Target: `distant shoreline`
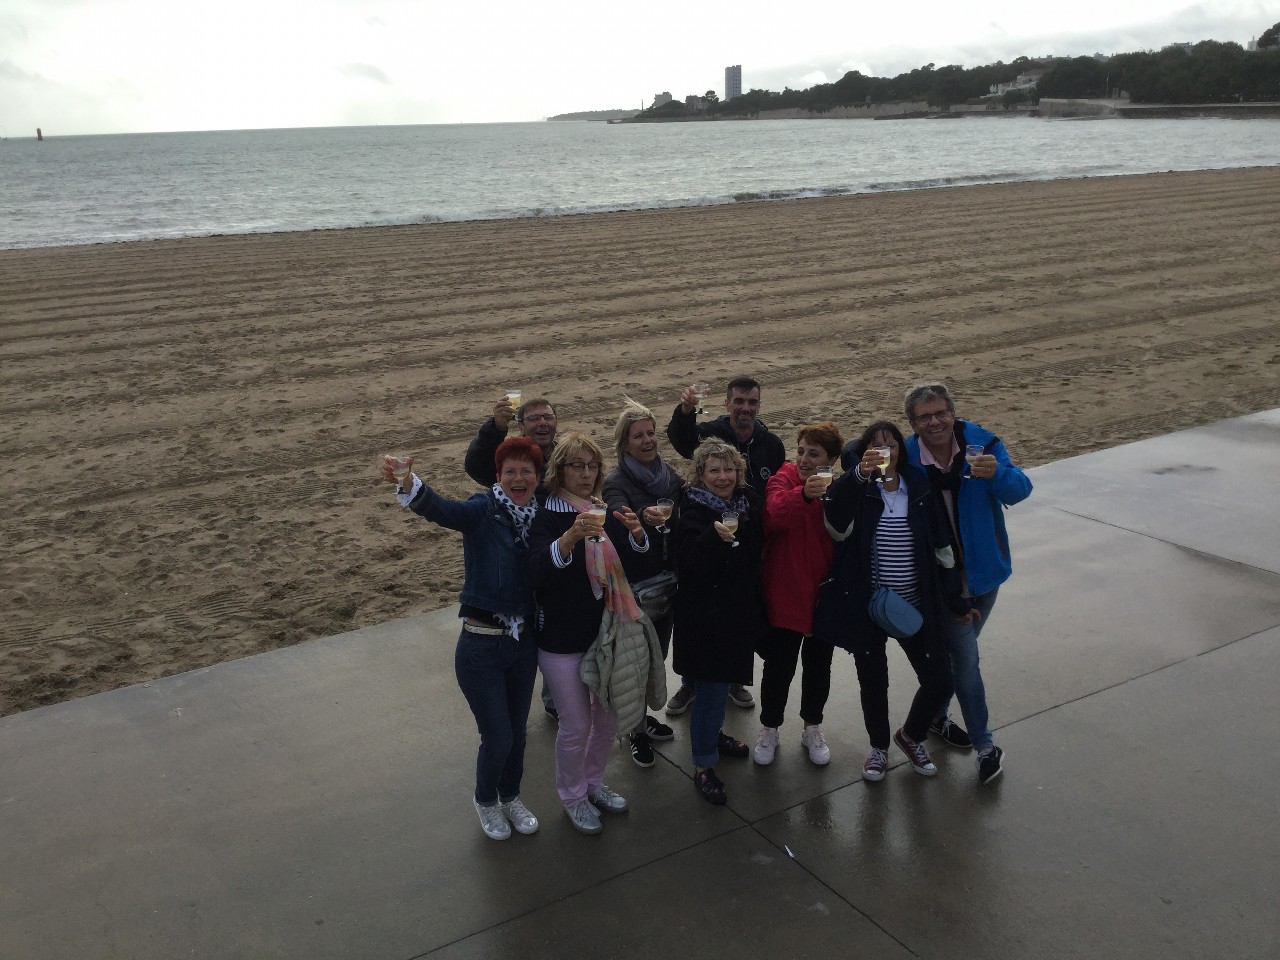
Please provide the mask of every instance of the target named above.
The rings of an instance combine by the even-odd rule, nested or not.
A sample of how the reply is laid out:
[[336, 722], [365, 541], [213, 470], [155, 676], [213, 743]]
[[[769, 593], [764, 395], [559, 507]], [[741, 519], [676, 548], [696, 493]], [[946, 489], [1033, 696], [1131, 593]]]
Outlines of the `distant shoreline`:
[[1007, 110], [997, 104], [957, 104], [945, 111], [921, 101], [911, 101], [836, 107], [820, 112], [796, 108], [763, 111], [749, 114], [697, 114], [663, 117], [636, 116], [629, 119], [614, 119], [609, 123], [671, 123], [800, 119], [828, 120], [839, 119], [950, 119], [961, 117], [999, 118], [1022, 117], [1139, 119], [1206, 118], [1280, 118], [1280, 102], [1185, 104], [1134, 104], [1122, 100], [1041, 98], [1038, 107], [1024, 107]]

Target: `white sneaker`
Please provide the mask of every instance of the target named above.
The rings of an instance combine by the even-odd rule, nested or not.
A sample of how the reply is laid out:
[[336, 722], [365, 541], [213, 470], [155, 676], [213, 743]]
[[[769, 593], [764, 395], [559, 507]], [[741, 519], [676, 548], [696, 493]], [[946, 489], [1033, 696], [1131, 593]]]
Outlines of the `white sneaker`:
[[566, 812], [573, 826], [581, 832], [588, 834], [597, 834], [603, 831], [598, 812], [588, 799], [583, 799], [565, 808]]
[[828, 764], [830, 760], [830, 750], [819, 726], [815, 725], [806, 725], [802, 733], [802, 744], [806, 748], [810, 761], [816, 765], [822, 766]]
[[773, 762], [779, 742], [779, 734], [777, 728], [762, 727], [753, 751], [753, 759], [757, 765], [768, 765]]
[[509, 838], [511, 834], [511, 828], [498, 802], [485, 806], [480, 804], [473, 796], [473, 805], [479, 818], [483, 831], [492, 840], [504, 840]]
[[510, 801], [500, 803], [500, 807], [504, 816], [518, 833], [529, 835], [535, 833], [539, 828], [539, 822], [537, 818], [523, 803], [518, 796]]
[[614, 813], [623, 813], [629, 808], [629, 802], [624, 797], [602, 784], [598, 788], [588, 791], [588, 798], [591, 805], [599, 811]]

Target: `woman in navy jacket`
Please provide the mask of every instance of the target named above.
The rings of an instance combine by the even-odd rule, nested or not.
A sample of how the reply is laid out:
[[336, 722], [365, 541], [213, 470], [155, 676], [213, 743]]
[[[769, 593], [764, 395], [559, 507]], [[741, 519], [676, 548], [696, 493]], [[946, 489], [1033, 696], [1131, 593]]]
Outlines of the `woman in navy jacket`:
[[[460, 596], [461, 631], [455, 653], [455, 673], [476, 720], [480, 735], [473, 803], [486, 836], [496, 840], [508, 839], [512, 828], [525, 835], [536, 832], [540, 823], [520, 799], [527, 722], [537, 664], [537, 646], [532, 634], [533, 592], [528, 572], [528, 533], [537, 509], [535, 494], [543, 458], [539, 446], [526, 437], [506, 439], [494, 453], [498, 480], [491, 488], [464, 501], [451, 501], [434, 491], [412, 472], [399, 481], [398, 501], [425, 519], [463, 533], [464, 583]], [[394, 483], [398, 464], [388, 456], [382, 467], [383, 478]], [[403, 467], [412, 468], [412, 457]]]
[[[916, 771], [929, 777], [937, 773], [924, 744], [931, 719], [952, 694], [952, 677], [943, 631], [944, 617], [968, 615], [968, 606], [962, 601], [944, 515], [924, 473], [900, 460], [904, 441], [900, 430], [888, 420], [873, 423], [853, 446], [856, 468], [846, 471], [831, 487], [824, 504], [827, 527], [840, 544], [816, 608], [814, 633], [853, 653], [859, 680], [861, 703], [871, 748], [863, 767], [866, 780], [881, 780], [887, 769], [889, 748], [887, 633], [869, 617], [868, 608], [876, 580], [904, 595], [922, 614], [923, 624], [915, 635], [897, 639], [917, 674], [919, 686], [903, 726], [892, 737], [907, 755]], [[872, 447], [890, 448], [890, 460], [886, 469]]]

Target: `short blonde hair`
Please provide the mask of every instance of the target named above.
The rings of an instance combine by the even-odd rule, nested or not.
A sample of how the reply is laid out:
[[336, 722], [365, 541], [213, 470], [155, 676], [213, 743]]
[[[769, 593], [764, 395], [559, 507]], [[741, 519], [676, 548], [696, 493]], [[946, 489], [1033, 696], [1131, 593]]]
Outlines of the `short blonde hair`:
[[576, 459], [589, 459], [599, 464], [592, 492], [592, 496], [597, 496], [601, 490], [604, 478], [604, 455], [602, 449], [590, 437], [578, 432], [571, 432], [561, 437], [556, 443], [547, 461], [546, 480], [547, 488], [550, 495], [558, 495], [563, 487], [565, 466], [569, 462]]
[[690, 483], [695, 486], [702, 486], [702, 476], [709, 459], [720, 459], [733, 464], [737, 473], [736, 490], [746, 487], [746, 463], [738, 449], [732, 445], [717, 439], [709, 438], [702, 441], [694, 452], [690, 470]]
[[656, 417], [650, 409], [628, 398], [623, 398], [628, 400], [615, 425], [614, 432], [615, 450], [618, 464], [622, 462], [627, 453], [630, 429], [635, 423], [647, 421], [653, 423], [656, 432], [657, 426]]

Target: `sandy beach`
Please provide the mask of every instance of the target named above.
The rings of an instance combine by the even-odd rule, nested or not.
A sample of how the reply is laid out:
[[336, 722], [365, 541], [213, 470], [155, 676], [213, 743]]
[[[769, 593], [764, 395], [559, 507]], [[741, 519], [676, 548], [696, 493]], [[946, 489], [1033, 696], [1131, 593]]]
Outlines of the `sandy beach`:
[[556, 401], [562, 424], [607, 439], [624, 394], [652, 405], [664, 423], [684, 384], [748, 373], [764, 382], [762, 418], [791, 445], [796, 424], [831, 416], [849, 433], [881, 414], [900, 418], [902, 389], [923, 379], [948, 382], [967, 416], [998, 432], [1024, 467], [1280, 405], [1280, 220], [1280, 167], [991, 186], [637, 213], [0, 251], [0, 337], [3, 343], [0, 544], [0, 715], [438, 608], [454, 601], [461, 573], [460, 539], [402, 512], [374, 471], [380, 453], [412, 451], [425, 478], [459, 498], [477, 489], [461, 472], [464, 449], [497, 395], [511, 387]]

